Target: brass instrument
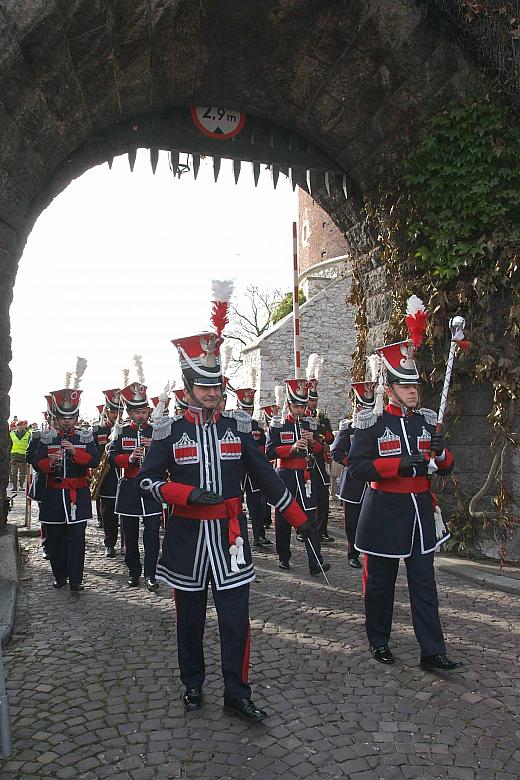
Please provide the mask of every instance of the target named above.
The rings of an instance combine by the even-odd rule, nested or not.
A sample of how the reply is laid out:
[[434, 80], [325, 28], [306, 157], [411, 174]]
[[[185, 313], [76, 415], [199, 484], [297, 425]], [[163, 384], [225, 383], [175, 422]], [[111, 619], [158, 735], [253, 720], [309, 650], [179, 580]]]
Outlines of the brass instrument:
[[92, 469], [89, 479], [89, 486], [92, 500], [98, 500], [101, 487], [110, 469], [110, 462], [109, 464], [107, 449], [105, 448], [98, 465], [95, 469]]

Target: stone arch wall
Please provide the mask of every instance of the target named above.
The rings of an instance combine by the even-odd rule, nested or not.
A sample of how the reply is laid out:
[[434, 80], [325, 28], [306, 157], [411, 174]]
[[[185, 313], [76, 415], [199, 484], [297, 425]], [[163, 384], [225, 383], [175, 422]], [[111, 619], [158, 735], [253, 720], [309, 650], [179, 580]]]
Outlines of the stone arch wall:
[[377, 184], [381, 168], [399, 159], [403, 136], [453, 97], [476, 93], [483, 87], [479, 68], [451, 41], [440, 12], [425, 0], [301, 0], [292, 3], [287, 0], [210, 0], [200, 3], [189, 0], [164, 0], [153, 5], [146, 0], [22, 0], [2, 4], [0, 11], [0, 244], [0, 416], [2, 423], [0, 458], [0, 489], [5, 488], [10, 346], [8, 314], [17, 265], [28, 234], [42, 209], [74, 176], [100, 160], [96, 140], [104, 130], [133, 117], [175, 106], [223, 105], [270, 119], [316, 144], [345, 170], [348, 198], [320, 191], [315, 196], [345, 234], [354, 253], [371, 245], [359, 217], [363, 196]]

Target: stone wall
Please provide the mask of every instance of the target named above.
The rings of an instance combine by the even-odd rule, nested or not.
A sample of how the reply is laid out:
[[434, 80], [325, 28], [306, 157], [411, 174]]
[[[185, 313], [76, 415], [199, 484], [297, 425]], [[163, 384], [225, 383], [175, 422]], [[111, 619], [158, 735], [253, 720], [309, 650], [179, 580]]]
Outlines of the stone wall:
[[[339, 276], [300, 307], [302, 366], [305, 370], [309, 354], [316, 352], [324, 357], [324, 365], [319, 384], [319, 407], [327, 412], [334, 428], [348, 410], [347, 395], [350, 378], [351, 354], [355, 345], [356, 336], [354, 328], [355, 311], [346, 305], [345, 300], [350, 291], [351, 281], [350, 271], [344, 269]], [[252, 368], [256, 371], [257, 407], [274, 402], [274, 388], [286, 379], [294, 377], [293, 325], [292, 313], [278, 323], [259, 339], [246, 347], [242, 353], [245, 371]]]

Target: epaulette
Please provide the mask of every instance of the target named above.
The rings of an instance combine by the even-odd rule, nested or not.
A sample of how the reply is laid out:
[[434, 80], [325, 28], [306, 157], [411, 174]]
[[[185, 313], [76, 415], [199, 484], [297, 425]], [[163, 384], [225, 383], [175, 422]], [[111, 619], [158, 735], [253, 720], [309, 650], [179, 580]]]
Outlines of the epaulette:
[[52, 426], [50, 428], [42, 432], [41, 437], [41, 441], [43, 444], [47, 444], [51, 443], [53, 439], [57, 437], [57, 432]]
[[150, 422], [152, 429], [152, 440], [162, 440], [166, 438], [170, 435], [171, 431], [172, 424], [174, 419], [168, 416], [164, 416]]
[[283, 421], [281, 416], [273, 416], [270, 423], [270, 427], [277, 428], [281, 428], [283, 425]]
[[234, 419], [237, 423], [237, 428], [238, 432], [245, 433], [251, 433], [252, 427], [252, 419], [250, 415], [242, 410], [238, 409], [222, 411], [222, 416], [225, 417]]
[[91, 443], [94, 441], [92, 429], [88, 428], [89, 429], [80, 429], [78, 433], [79, 434], [80, 442], [86, 444]]
[[346, 418], [339, 421], [339, 430], [343, 430], [347, 428], [352, 425], [352, 420], [347, 418]]
[[100, 427], [99, 423], [95, 423], [92, 427], [93, 434], [95, 435], [98, 431], [101, 426]]
[[304, 419], [306, 419], [309, 425], [309, 429], [312, 431], [316, 431], [318, 427], [318, 422], [315, 418], [311, 417], [308, 417]]
[[417, 413], [423, 416], [428, 424], [433, 425], [437, 425], [437, 418], [438, 418], [437, 414], [434, 410], [426, 408], [420, 408], [419, 410], [415, 410]]
[[31, 439], [40, 439], [42, 435], [42, 433], [41, 429], [33, 429], [31, 433]]
[[356, 419], [354, 425], [355, 429], [367, 429], [375, 425], [378, 419], [378, 417], [374, 410], [370, 409], [365, 409], [357, 412]]

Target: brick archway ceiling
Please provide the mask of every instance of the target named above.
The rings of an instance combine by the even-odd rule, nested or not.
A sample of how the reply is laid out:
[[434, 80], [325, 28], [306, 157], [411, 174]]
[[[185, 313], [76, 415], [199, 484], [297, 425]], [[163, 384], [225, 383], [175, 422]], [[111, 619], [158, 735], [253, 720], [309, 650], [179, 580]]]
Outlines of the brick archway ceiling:
[[474, 92], [480, 85], [480, 74], [448, 37], [430, 5], [420, 0], [261, 0], [160, 0], [9, 0], [0, 7], [0, 116], [2, 135], [0, 154], [0, 251], [8, 264], [17, 259], [30, 228], [43, 208], [76, 174], [136, 141], [120, 130], [135, 123], [148, 128], [150, 147], [161, 148], [161, 138], [154, 136], [153, 119], [177, 108], [193, 105], [219, 105], [243, 111], [312, 145], [313, 150], [346, 174], [347, 205], [340, 187], [341, 202], [321, 185], [317, 196], [345, 231], [355, 224], [363, 195], [377, 183], [381, 167], [399, 158], [403, 134], [453, 96]]

